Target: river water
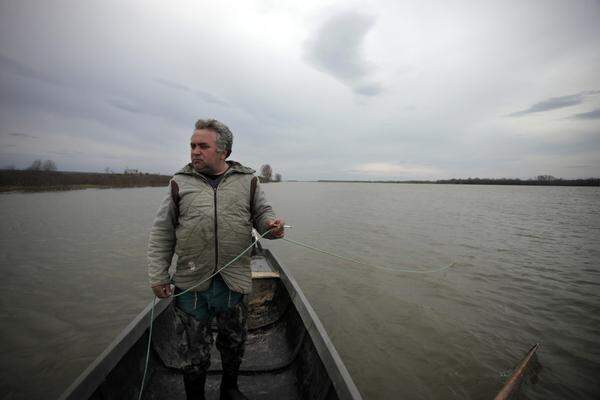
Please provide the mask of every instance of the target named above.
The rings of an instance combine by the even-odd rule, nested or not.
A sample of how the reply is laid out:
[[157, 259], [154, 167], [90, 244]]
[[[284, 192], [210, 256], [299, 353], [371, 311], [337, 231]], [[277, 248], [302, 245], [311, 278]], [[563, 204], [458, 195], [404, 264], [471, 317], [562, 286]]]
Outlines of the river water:
[[[307, 250], [283, 241], [265, 242], [294, 275], [319, 316], [365, 399], [491, 399], [516, 363], [534, 343], [541, 343], [535, 374], [523, 384], [522, 393], [525, 399], [600, 398], [600, 188], [283, 182], [263, 186], [276, 211], [292, 226], [288, 237], [349, 257], [384, 266], [387, 270], [358, 265]], [[0, 195], [0, 272], [0, 394], [3, 399], [53, 399], [59, 395], [152, 298], [145, 279], [145, 244], [156, 209], [166, 192], [164, 188], [134, 188]], [[429, 275], [397, 272], [401, 269], [439, 268], [454, 262], [454, 266], [443, 272]]]

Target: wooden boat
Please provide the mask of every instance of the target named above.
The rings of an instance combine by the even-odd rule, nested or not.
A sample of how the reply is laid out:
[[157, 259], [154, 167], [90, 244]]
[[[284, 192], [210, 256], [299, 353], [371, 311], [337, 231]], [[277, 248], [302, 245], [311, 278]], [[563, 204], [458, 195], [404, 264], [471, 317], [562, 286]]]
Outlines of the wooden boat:
[[[362, 398], [353, 381], [317, 316], [288, 270], [282, 265], [268, 249], [263, 249], [259, 244], [254, 249], [252, 259], [253, 290], [249, 298], [248, 336], [245, 355], [241, 367], [239, 382], [240, 388], [250, 399], [317, 399], [322, 400], [349, 399], [358, 400]], [[132, 321], [108, 347], [75, 381], [60, 398], [64, 400], [99, 399], [138, 399], [144, 371], [148, 340], [148, 332], [152, 303]], [[185, 399], [182, 375], [177, 367], [177, 358], [172, 348], [174, 310], [170, 299], [164, 299], [155, 305], [151, 350], [143, 399]], [[218, 399], [221, 374], [220, 354], [212, 346], [211, 363], [206, 387], [207, 399]]]
[[511, 375], [495, 398], [494, 400], [507, 400], [512, 398], [517, 395], [522, 381], [526, 373], [534, 362], [536, 353], [540, 346], [539, 344], [535, 344], [528, 352], [516, 367]]

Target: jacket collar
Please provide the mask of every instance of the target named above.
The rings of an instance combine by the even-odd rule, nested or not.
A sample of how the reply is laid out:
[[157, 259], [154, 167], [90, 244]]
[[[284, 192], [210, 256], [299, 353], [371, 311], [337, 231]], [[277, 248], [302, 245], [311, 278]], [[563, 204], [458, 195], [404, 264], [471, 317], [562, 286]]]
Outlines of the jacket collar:
[[[224, 173], [227, 175], [233, 173], [252, 174], [256, 171], [235, 161], [231, 161], [227, 160], [226, 162], [229, 166], [229, 169]], [[193, 167], [191, 163], [189, 163], [176, 173], [175, 175], [180, 174], [194, 176], [200, 176], [203, 174], [198, 173]]]

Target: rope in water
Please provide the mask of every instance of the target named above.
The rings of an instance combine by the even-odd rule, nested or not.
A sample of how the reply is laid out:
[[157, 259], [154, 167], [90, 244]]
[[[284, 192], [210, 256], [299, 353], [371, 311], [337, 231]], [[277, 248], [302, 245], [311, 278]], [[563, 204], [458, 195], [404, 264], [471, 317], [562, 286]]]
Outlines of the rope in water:
[[304, 243], [286, 238], [282, 238], [283, 240], [297, 245], [317, 252], [341, 259], [347, 261], [358, 264], [366, 266], [391, 272], [418, 273], [426, 274], [440, 272], [450, 268], [456, 264], [454, 262], [446, 266], [437, 269], [429, 270], [398, 269], [393, 269], [373, 264], [366, 263], [358, 260], [338, 255], [315, 247]]
[[[432, 273], [444, 271], [456, 264], [454, 263], [444, 267], [432, 270], [420, 270], [398, 269], [392, 269], [385, 267], [367, 263], [347, 257], [341, 256], [325, 250], [297, 241], [286, 238], [282, 238], [283, 240], [314, 251], [354, 263], [391, 272], [418, 273]], [[252, 244], [245, 249], [237, 256], [221, 268], [201, 281], [181, 292], [172, 295], [173, 299], [186, 293], [212, 278], [235, 262], [247, 252], [261, 239], [272, 230], [268, 230], [264, 233], [256, 237]], [[141, 400], [147, 374], [150, 353], [154, 315], [154, 311], [156, 302], [156, 296], [152, 301], [151, 313], [150, 314], [149, 333], [144, 372], [138, 399]]]

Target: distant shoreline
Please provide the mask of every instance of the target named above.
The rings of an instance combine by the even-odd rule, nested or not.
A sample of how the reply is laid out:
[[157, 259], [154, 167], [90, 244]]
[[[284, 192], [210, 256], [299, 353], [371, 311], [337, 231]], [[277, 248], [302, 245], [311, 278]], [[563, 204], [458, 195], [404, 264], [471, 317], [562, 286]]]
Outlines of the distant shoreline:
[[435, 184], [458, 185], [508, 185], [531, 186], [600, 186], [600, 178], [575, 179], [571, 180], [565, 179], [541, 180], [500, 179], [469, 178], [471, 179], [457, 179], [430, 181], [418, 180], [399, 181], [395, 180], [319, 180], [316, 182], [327, 183], [375, 183], [398, 184]]
[[49, 171], [7, 170], [0, 170], [0, 192], [31, 192], [76, 190], [94, 188], [121, 188], [166, 186], [172, 176], [153, 174], [127, 174], [105, 173]]
[[[172, 176], [168, 175], [137, 173], [131, 174], [53, 171], [7, 170], [0, 170], [0, 192], [32, 192], [77, 190], [86, 189], [150, 187], [160, 187], [167, 186]], [[375, 183], [398, 184], [435, 184], [458, 185], [499, 185], [542, 186], [585, 186], [596, 187], [600, 186], [600, 178], [574, 179], [527, 180], [515, 179], [497, 179], [469, 178], [431, 181], [419, 180], [402, 181], [398, 180], [321, 180], [313, 181], [291, 180], [286, 182], [350, 183]]]

